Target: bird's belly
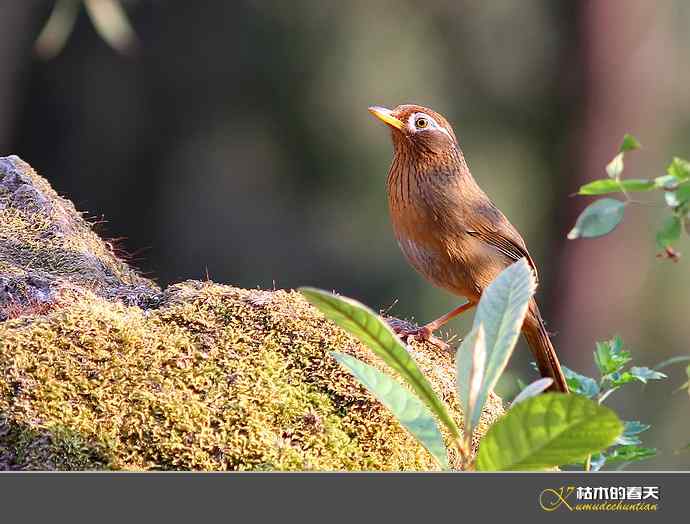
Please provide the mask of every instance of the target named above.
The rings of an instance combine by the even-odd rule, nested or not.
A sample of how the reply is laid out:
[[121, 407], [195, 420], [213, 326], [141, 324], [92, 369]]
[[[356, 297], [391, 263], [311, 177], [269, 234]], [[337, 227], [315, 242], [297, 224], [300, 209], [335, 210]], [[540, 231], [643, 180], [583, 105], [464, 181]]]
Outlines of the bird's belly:
[[447, 290], [457, 295], [469, 298], [475, 297], [477, 293], [474, 287], [471, 275], [466, 274], [465, 265], [455, 260], [451, 260], [450, 256], [441, 249], [434, 246], [424, 245], [404, 236], [398, 236], [398, 243], [407, 260], [419, 273], [436, 286]]

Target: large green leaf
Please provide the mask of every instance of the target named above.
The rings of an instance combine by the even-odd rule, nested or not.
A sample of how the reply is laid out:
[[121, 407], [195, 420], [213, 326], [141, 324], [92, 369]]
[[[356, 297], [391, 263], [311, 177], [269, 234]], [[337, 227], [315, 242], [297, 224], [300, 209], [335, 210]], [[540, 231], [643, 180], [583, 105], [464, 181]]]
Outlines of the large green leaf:
[[627, 179], [623, 180], [609, 179], [600, 179], [589, 183], [580, 187], [579, 195], [597, 195], [615, 192], [631, 192], [648, 191], [653, 189], [657, 186], [653, 180], [643, 179]]
[[379, 316], [366, 306], [355, 300], [338, 296], [325, 291], [313, 288], [301, 288], [300, 291], [308, 301], [320, 310], [325, 316], [356, 337], [401, 376], [444, 424], [455, 439], [461, 438], [457, 425], [450, 416], [444, 404], [438, 397], [402, 343], [388, 325]]
[[614, 412], [596, 402], [578, 395], [549, 393], [523, 401], [513, 408], [489, 429], [481, 444], [477, 462], [477, 469], [483, 471], [514, 471], [541, 470], [564, 464], [576, 463], [583, 460], [590, 454], [599, 452], [614, 444], [623, 431], [623, 425]]
[[624, 216], [625, 203], [616, 199], [604, 198], [595, 201], [591, 204], [581, 213], [576, 222], [575, 226], [568, 234], [568, 239], [585, 238], [590, 238], [604, 235], [612, 231], [620, 222]]
[[490, 391], [494, 388], [510, 357], [520, 334], [530, 298], [533, 296], [536, 286], [534, 274], [526, 259], [524, 258], [502, 271], [483, 292], [478, 305], [473, 325], [476, 330], [482, 324], [485, 333], [486, 361], [484, 376], [470, 423], [472, 427], [476, 427], [482, 410]]
[[465, 420], [464, 432], [466, 441], [471, 439], [474, 428], [473, 421], [479, 419], [482, 406], [478, 405], [479, 396], [484, 376], [486, 361], [486, 348], [485, 331], [481, 324], [469, 333], [462, 342], [456, 353], [457, 387], [458, 398]]
[[404, 427], [425, 447], [444, 469], [448, 469], [447, 451], [435, 419], [430, 411], [423, 402], [389, 376], [353, 357], [342, 353], [332, 352], [332, 356], [342, 365], [350, 371], [381, 403], [389, 409], [400, 423]]

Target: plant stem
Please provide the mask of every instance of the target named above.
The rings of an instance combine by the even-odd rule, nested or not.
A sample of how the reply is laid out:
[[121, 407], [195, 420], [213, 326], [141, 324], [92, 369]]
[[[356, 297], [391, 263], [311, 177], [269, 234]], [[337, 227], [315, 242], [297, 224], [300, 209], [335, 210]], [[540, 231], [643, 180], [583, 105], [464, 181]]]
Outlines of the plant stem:
[[599, 404], [602, 404], [606, 398], [612, 394], [612, 393], [618, 389], [617, 386], [606, 391], [602, 394], [599, 396], [598, 401]]
[[631, 199], [628, 193], [624, 188], [623, 184], [622, 184], [620, 179], [620, 175], [615, 178], [615, 179], [619, 186], [620, 190], [624, 196], [628, 204], [629, 203], [631, 202]]
[[463, 439], [462, 437], [458, 437], [454, 442], [459, 454], [461, 461], [462, 468], [464, 471], [473, 469], [470, 459], [471, 453], [471, 439]]

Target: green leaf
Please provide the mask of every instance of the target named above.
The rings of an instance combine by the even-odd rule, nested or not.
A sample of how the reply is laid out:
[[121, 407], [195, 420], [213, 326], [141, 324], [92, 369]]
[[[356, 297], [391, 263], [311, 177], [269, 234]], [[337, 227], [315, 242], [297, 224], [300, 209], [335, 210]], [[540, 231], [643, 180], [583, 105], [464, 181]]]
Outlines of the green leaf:
[[656, 241], [659, 248], [664, 249], [672, 245], [672, 244], [680, 239], [681, 229], [681, 221], [677, 216], [673, 215], [666, 218], [661, 228], [656, 235]]
[[622, 153], [618, 153], [610, 162], [606, 167], [606, 171], [610, 178], [618, 178], [623, 171], [624, 167], [623, 156], [625, 155]]
[[631, 360], [630, 353], [622, 349], [623, 344], [621, 337], [616, 337], [608, 341], [596, 343], [596, 350], [594, 353], [594, 360], [602, 376], [608, 375], [620, 371], [624, 365]]
[[599, 394], [600, 390], [598, 383], [594, 379], [578, 373], [564, 366], [562, 366], [563, 371], [569, 388], [571, 392], [588, 398], [592, 398]]
[[646, 459], [657, 455], [657, 449], [641, 447], [634, 445], [616, 447], [610, 452], [593, 455], [591, 461], [591, 471], [599, 471], [607, 462], [616, 463], [616, 462], [623, 463], [632, 462]]
[[613, 411], [593, 401], [577, 395], [548, 393], [527, 400], [517, 405], [491, 427], [482, 441], [477, 461], [477, 469], [483, 471], [520, 471], [545, 469], [559, 465], [582, 461], [590, 454], [597, 453], [611, 446], [623, 431], [623, 425]]
[[690, 164], [685, 160], [675, 157], [667, 169], [667, 175], [656, 177], [654, 180], [656, 187], [668, 190], [675, 190], [677, 187], [690, 180]]
[[681, 184], [675, 191], [668, 190], [664, 191], [664, 197], [667, 205], [672, 208], [676, 208], [688, 203], [690, 200], [690, 183], [686, 183]]
[[482, 407], [478, 402], [485, 371], [486, 359], [486, 348], [485, 331], [481, 323], [465, 337], [456, 353], [456, 378], [458, 398], [465, 420], [465, 439], [470, 441], [475, 426], [473, 420], [479, 420]]
[[612, 373], [606, 377], [611, 383], [614, 388], [617, 388], [623, 385], [631, 382], [635, 379], [629, 371], [623, 372], [616, 372]]
[[402, 343], [387, 324], [369, 308], [355, 300], [339, 296], [314, 288], [300, 288], [300, 291], [310, 303], [320, 310], [325, 316], [356, 337], [401, 376], [444, 424], [455, 439], [460, 438], [460, 433], [456, 424], [450, 416], [444, 404], [438, 397]]
[[609, 179], [600, 179], [581, 186], [578, 194], [583, 195], [597, 195], [615, 192], [633, 192], [648, 191], [656, 188], [654, 180], [640, 179], [627, 179], [623, 180]]
[[655, 178], [654, 180], [656, 188], [669, 189], [673, 189], [677, 187], [680, 183], [680, 179], [674, 175], [664, 175]]
[[665, 374], [658, 371], [653, 370], [647, 367], [631, 367], [629, 371], [634, 378], [643, 383], [647, 383], [647, 381], [652, 380], [658, 380], [663, 379], [668, 377]]
[[650, 425], [642, 423], [639, 421], [625, 421], [624, 426], [624, 434], [629, 436], [633, 435], [637, 435], [650, 429], [651, 427]]
[[347, 354], [332, 352], [331, 355], [364, 385], [384, 406], [390, 410], [403, 427], [409, 431], [429, 452], [437, 461], [443, 469], [448, 469], [447, 450], [435, 419], [430, 411], [420, 399], [403, 387], [392, 378], [369, 365]]
[[682, 182], [690, 179], [690, 162], [680, 158], [675, 157], [670, 164], [667, 169], [668, 175], [675, 177], [678, 181]]
[[652, 426], [640, 423], [639, 421], [625, 421], [623, 434], [616, 440], [616, 445], [637, 445], [641, 444], [641, 441], [637, 435], [647, 430]]
[[604, 198], [596, 201], [591, 204], [581, 213], [576, 222], [575, 226], [568, 234], [568, 239], [587, 238], [602, 236], [610, 232], [619, 224], [623, 217], [624, 213], [625, 204], [621, 201], [609, 198]]
[[615, 448], [607, 454], [606, 461], [610, 463], [615, 462], [630, 462], [644, 460], [652, 457], [657, 454], [657, 450], [653, 448], [648, 448], [635, 445], [629, 445], [627, 446], [622, 446]]
[[631, 135], [626, 133], [624, 136], [623, 141], [620, 147], [619, 152], [623, 153], [635, 150], [640, 148], [641, 144], [639, 142], [635, 137]]
[[515, 397], [511, 404], [511, 408], [523, 401], [538, 395], [547, 390], [553, 383], [553, 379], [549, 377], [544, 377], [535, 381], [523, 388], [521, 392]]
[[494, 388], [510, 357], [520, 334], [530, 299], [533, 295], [536, 287], [534, 273], [526, 259], [522, 258], [504, 270], [486, 287], [479, 301], [473, 325], [475, 329], [482, 325], [485, 332], [486, 356], [486, 366], [481, 387], [471, 421], [472, 427], [476, 427], [479, 417], [490, 391]]

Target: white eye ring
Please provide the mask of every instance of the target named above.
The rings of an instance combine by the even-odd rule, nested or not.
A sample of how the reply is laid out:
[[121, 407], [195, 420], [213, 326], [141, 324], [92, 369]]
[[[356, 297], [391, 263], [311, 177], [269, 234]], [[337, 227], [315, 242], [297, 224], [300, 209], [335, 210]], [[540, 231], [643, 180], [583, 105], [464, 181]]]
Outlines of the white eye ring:
[[[432, 130], [441, 132], [448, 136], [449, 139], [453, 140], [451, 134], [443, 127], [438, 125], [438, 124], [430, 115], [423, 113], [413, 113], [408, 120], [408, 128], [412, 133], [428, 131]], [[419, 120], [424, 120], [427, 124], [422, 127], [417, 126]]]
[[413, 131], [423, 131], [429, 129], [438, 127], [434, 119], [427, 115], [423, 113], [415, 113], [410, 115], [408, 123], [409, 128]]

